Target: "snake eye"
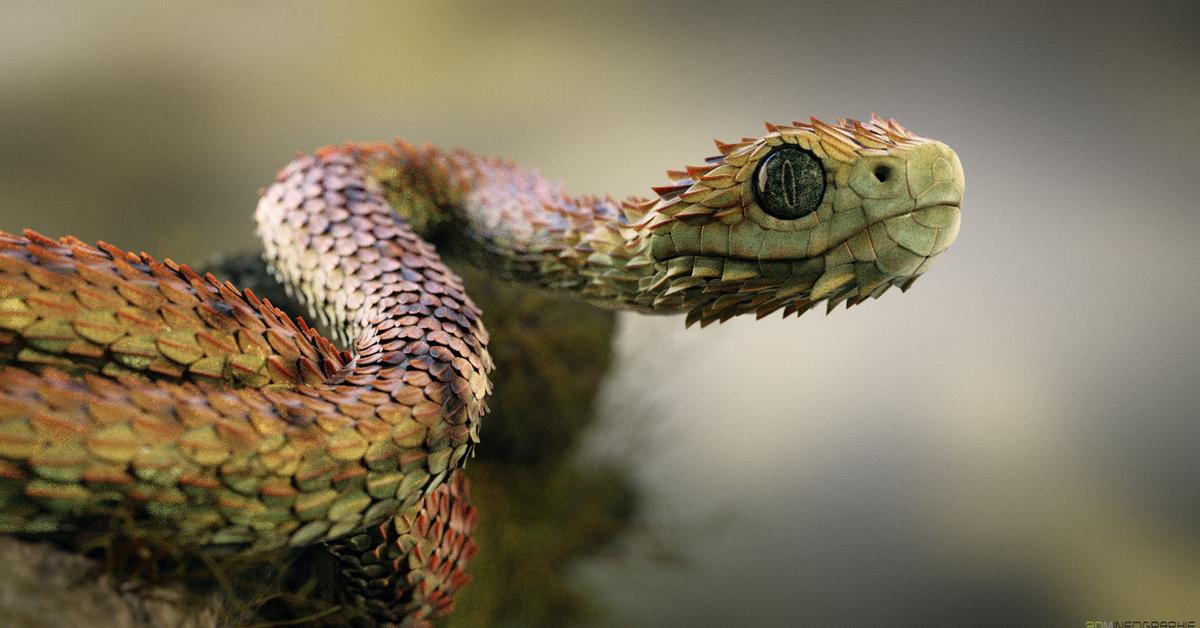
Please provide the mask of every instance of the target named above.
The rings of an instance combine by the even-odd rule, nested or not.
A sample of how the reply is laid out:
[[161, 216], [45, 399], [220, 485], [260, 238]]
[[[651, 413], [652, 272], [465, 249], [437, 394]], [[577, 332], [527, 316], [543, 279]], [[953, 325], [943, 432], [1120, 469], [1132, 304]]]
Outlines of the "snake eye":
[[754, 194], [756, 202], [769, 215], [779, 219], [788, 220], [800, 218], [816, 210], [822, 201], [826, 183], [824, 169], [820, 161], [811, 152], [795, 146], [785, 145], [777, 148], [765, 156], [758, 165], [754, 177]]

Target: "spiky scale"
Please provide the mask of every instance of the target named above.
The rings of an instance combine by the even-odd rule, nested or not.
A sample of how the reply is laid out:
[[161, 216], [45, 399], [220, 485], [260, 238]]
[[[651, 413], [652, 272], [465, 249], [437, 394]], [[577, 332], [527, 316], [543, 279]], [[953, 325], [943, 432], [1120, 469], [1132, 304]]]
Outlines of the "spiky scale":
[[86, 440], [87, 449], [101, 459], [113, 462], [126, 463], [130, 462], [142, 446], [142, 441], [127, 422], [108, 425], [94, 432], [92, 436]]
[[714, 278], [718, 278], [722, 276], [723, 267], [726, 262], [722, 258], [706, 257], [696, 257], [692, 268], [691, 277]]
[[759, 271], [758, 264], [749, 262], [733, 260], [727, 260], [724, 264], [720, 278], [722, 282], [742, 281], [752, 279], [759, 276]]
[[810, 299], [816, 300], [825, 298], [837, 290], [854, 280], [856, 275], [853, 266], [849, 264], [843, 265], [831, 268], [819, 277], [811, 289]]
[[667, 262], [667, 267], [664, 276], [667, 279], [683, 276], [691, 273], [696, 262], [696, 258], [691, 256], [686, 256], [682, 257], [677, 257], [672, 259]]
[[[8, 329], [0, 343], [24, 368], [50, 375], [47, 363], [123, 378], [118, 388], [87, 384], [88, 391], [36, 393], [37, 413], [66, 411], [46, 400], [97, 397], [78, 417], [121, 426], [124, 403], [138, 437], [175, 456], [136, 454], [129, 464], [151, 516], [163, 516], [198, 542], [305, 542], [362, 531], [355, 527], [433, 494], [472, 448], [487, 389], [486, 335], [457, 281], [406, 224], [395, 222], [385, 201], [391, 193], [422, 204], [409, 216], [417, 225], [425, 211], [436, 224], [444, 202], [460, 211], [453, 219], [469, 221], [486, 260], [497, 273], [628, 305], [688, 311], [687, 323], [719, 323], [742, 311], [799, 313], [814, 305], [806, 296], [828, 268], [850, 264], [859, 272], [888, 267], [895, 240], [879, 245], [870, 229], [859, 247], [842, 243], [854, 226], [831, 228], [829, 214], [856, 210], [849, 201], [790, 225], [767, 221], [745, 199], [756, 160], [782, 143], [800, 145], [822, 159], [854, 158], [865, 145], [876, 151], [907, 150], [920, 142], [894, 122], [873, 118], [871, 122], [774, 124], [767, 136], [718, 147], [722, 154], [688, 170], [656, 200], [621, 204], [599, 197], [566, 198], [558, 188], [505, 162], [399, 143], [335, 146], [296, 160], [264, 194], [260, 209], [268, 255], [281, 276], [296, 283], [339, 338], [348, 343], [363, 331], [356, 356], [341, 353], [302, 324], [293, 325], [258, 298], [172, 263], [72, 241], [0, 236], [0, 299], [36, 293], [35, 317], [71, 322], [71, 340], [59, 325], [31, 341]], [[433, 540], [408, 536], [394, 539], [434, 578], [450, 573]], [[326, 490], [346, 498], [332, 514], [341, 520], [302, 522], [288, 508], [319, 509]], [[91, 442], [112, 458], [127, 456], [127, 437], [109, 433]], [[415, 517], [412, 529], [439, 535], [435, 514], [445, 511], [442, 500]], [[943, 250], [957, 231], [957, 215], [937, 231], [935, 249]], [[432, 182], [437, 203], [403, 186], [418, 177]], [[115, 470], [91, 465], [88, 478], [123, 485]], [[173, 409], [183, 427], [165, 429], [155, 404]], [[831, 164], [831, 183], [846, 187], [849, 169]], [[223, 489], [223, 509], [186, 502], [210, 498]], [[5, 320], [22, 328], [39, 322], [9, 311]], [[424, 381], [378, 381], [402, 372], [422, 374]], [[54, 519], [38, 514], [22, 523], [32, 530]], [[844, 288], [831, 293], [830, 303], [856, 301]], [[196, 394], [207, 387], [237, 387], [229, 395]], [[351, 227], [349, 217], [374, 225], [369, 233]], [[46, 504], [58, 513], [64, 498], [47, 495]], [[268, 471], [290, 481], [270, 483], [260, 478]], [[430, 598], [442, 609], [439, 588], [430, 584]], [[22, 452], [19, 426], [9, 447]], [[390, 612], [372, 596], [371, 612]], [[149, 393], [150, 388], [172, 391], [165, 399]], [[931, 176], [959, 176], [952, 166]], [[112, 317], [81, 318], [105, 309]], [[366, 325], [368, 310], [382, 323]], [[119, 389], [135, 390], [122, 402]], [[0, 370], [0, 382], [17, 377]], [[314, 250], [296, 251], [303, 240]], [[876, 203], [871, 211], [895, 210]]]

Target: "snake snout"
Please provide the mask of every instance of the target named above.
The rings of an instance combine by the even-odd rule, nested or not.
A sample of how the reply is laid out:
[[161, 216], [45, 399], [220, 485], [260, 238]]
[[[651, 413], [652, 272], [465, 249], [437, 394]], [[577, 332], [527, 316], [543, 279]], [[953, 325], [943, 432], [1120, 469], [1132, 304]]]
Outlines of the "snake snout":
[[906, 160], [908, 187], [917, 208], [923, 208], [939, 205], [961, 206], [965, 182], [961, 162], [954, 151], [941, 142], [932, 141], [912, 151]]
[[[906, 160], [907, 183], [914, 207], [910, 216], [903, 216], [885, 221], [889, 236], [901, 248], [930, 261], [948, 248], [958, 234], [964, 187], [964, 177], [961, 163], [954, 151], [941, 142], [931, 141], [910, 152]], [[924, 262], [915, 275], [925, 271], [930, 264]]]
[[932, 267], [958, 236], [964, 185], [964, 177], [961, 163], [954, 151], [941, 142], [929, 141], [904, 154], [902, 161], [908, 200], [896, 200], [895, 205], [901, 207], [907, 202], [910, 211], [881, 219], [879, 226], [871, 228], [871, 240], [877, 256], [873, 264], [860, 264], [856, 266], [858, 297], [879, 296], [890, 286], [896, 285], [906, 289]]

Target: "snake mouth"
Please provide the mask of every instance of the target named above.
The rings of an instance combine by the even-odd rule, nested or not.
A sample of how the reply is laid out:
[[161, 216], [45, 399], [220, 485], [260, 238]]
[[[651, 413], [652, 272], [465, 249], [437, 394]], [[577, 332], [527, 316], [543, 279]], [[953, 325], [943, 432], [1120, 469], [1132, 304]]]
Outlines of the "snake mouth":
[[781, 297], [820, 299], [856, 286], [857, 296], [868, 297], [884, 282], [900, 283], [924, 272], [954, 240], [958, 231], [960, 209], [957, 204], [941, 203], [922, 206], [899, 215], [879, 218], [814, 255], [791, 258], [771, 259], [718, 252], [680, 252], [655, 262], [659, 272], [643, 286], [650, 291], [664, 289], [669, 293], [702, 286], [707, 292], [717, 293], [726, 287], [754, 291], [776, 289]]
[[818, 277], [798, 276], [778, 288], [778, 296], [787, 298], [785, 316], [791, 312], [802, 313], [825, 300], [828, 313], [843, 302], [848, 307], [859, 304], [869, 297], [877, 299], [894, 286], [906, 291], [935, 263], [956, 238], [959, 229], [961, 193], [955, 196], [932, 198], [925, 204], [899, 215], [878, 219], [813, 259], [821, 265]]
[[961, 206], [963, 191], [961, 184], [951, 180], [940, 180], [930, 186], [914, 198], [915, 210], [941, 205], [957, 207]]
[[[856, 304], [868, 296], [878, 298], [892, 286], [898, 286], [905, 291], [939, 259], [957, 237], [960, 224], [961, 193], [954, 197], [933, 199], [937, 201], [921, 205], [909, 212], [872, 223], [863, 232], [846, 240], [855, 258], [851, 263], [833, 259], [833, 254], [826, 254], [827, 272], [815, 285], [810, 297], [829, 297], [832, 306], [843, 300]], [[831, 290], [820, 285], [827, 275], [844, 276], [852, 273], [854, 277], [844, 279]], [[872, 251], [860, 254], [867, 243]]]

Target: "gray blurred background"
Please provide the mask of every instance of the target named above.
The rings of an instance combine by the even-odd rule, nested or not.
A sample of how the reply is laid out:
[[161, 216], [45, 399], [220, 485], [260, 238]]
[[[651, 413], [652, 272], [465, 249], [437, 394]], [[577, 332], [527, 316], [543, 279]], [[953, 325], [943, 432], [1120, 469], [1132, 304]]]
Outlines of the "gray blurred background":
[[679, 318], [621, 318], [620, 367], [606, 394], [606, 417], [586, 453], [626, 460], [644, 494], [643, 529], [671, 547], [677, 561], [656, 559], [636, 538], [570, 573], [605, 609], [596, 625], [1079, 625], [1088, 620], [1200, 620], [1200, 293], [1195, 272], [1200, 265], [1200, 11], [1195, 3], [1044, 2], [1028, 7], [965, 3], [614, 3], [45, 3], [7, 0], [0, 5], [0, 229], [75, 235], [190, 262], [255, 245], [250, 216], [257, 192], [294, 153], [332, 142], [400, 137], [511, 157], [585, 193], [642, 194], [664, 181], [663, 170], [699, 162], [713, 151], [710, 141], [760, 133], [761, 121], [885, 114], [958, 150], [968, 179], [961, 236], [948, 255], [914, 290], [824, 318], [736, 320], [719, 327], [685, 331]]

